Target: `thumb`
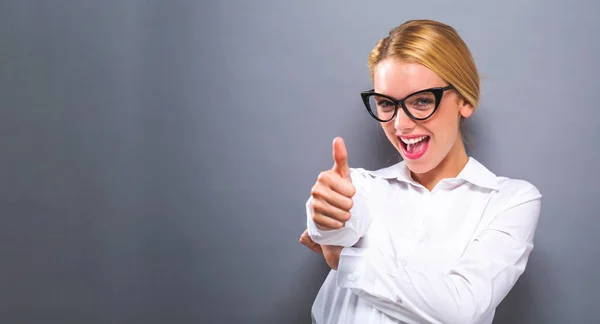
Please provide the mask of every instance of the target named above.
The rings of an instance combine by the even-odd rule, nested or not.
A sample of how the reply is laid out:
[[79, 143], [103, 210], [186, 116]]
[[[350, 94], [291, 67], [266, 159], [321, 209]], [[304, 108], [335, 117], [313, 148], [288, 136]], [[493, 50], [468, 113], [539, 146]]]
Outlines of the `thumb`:
[[333, 154], [334, 164], [333, 171], [337, 172], [341, 176], [346, 179], [350, 179], [350, 171], [347, 160], [347, 151], [345, 146], [344, 141], [341, 137], [336, 137], [333, 142]]

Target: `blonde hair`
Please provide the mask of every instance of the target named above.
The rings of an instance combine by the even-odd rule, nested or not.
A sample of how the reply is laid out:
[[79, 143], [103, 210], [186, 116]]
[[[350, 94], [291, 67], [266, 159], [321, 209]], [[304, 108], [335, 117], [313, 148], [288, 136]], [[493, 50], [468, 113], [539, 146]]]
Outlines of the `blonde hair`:
[[375, 66], [384, 59], [391, 58], [407, 62], [418, 63], [430, 69], [455, 88], [462, 98], [474, 107], [478, 105], [480, 93], [480, 78], [471, 52], [454, 28], [439, 22], [430, 20], [410, 20], [391, 30], [388, 36], [380, 40], [370, 54], [369, 59], [369, 68], [373, 79]]

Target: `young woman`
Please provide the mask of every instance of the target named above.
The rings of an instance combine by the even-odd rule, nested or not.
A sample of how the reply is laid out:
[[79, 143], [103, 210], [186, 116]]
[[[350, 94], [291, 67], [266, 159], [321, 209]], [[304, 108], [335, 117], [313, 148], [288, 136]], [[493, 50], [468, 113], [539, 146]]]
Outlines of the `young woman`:
[[453, 28], [433, 20], [407, 21], [394, 29], [376, 45], [368, 58], [374, 89], [361, 93], [367, 112], [380, 123], [387, 137], [403, 158], [402, 162], [383, 169], [372, 171], [348, 166], [346, 148], [341, 137], [333, 141], [333, 168], [320, 174], [307, 202], [308, 227], [299, 240], [313, 250], [323, 254], [331, 270], [314, 302], [312, 309], [313, 323], [325, 324], [338, 323], [492, 323], [496, 308], [524, 271], [531, 251], [540, 212], [541, 193], [529, 182], [495, 175], [466, 152], [461, 133], [461, 119], [471, 117], [479, 101], [479, 76], [469, 49]]

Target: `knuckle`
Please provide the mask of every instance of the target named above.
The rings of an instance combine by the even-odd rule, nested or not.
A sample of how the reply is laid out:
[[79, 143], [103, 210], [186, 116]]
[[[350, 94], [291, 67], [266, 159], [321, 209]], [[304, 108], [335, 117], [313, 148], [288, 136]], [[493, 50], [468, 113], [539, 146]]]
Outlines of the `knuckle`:
[[353, 197], [356, 193], [356, 189], [354, 185], [352, 185], [350, 191], [350, 196], [352, 196]]
[[312, 219], [315, 224], [322, 226], [328, 226], [328, 217], [324, 216], [324, 215], [319, 213], [315, 213]]
[[319, 214], [315, 212], [315, 214], [314, 212], [312, 218], [313, 222], [314, 222], [318, 224], [320, 223], [320, 219]]
[[336, 219], [338, 220], [338, 223], [342, 223], [347, 221], [348, 220], [347, 215], [349, 213], [345, 212], [341, 212], [337, 215]]
[[324, 183], [328, 181], [329, 177], [329, 176], [328, 172], [324, 171], [319, 174], [317, 178], [318, 182], [320, 182]]
[[327, 188], [320, 184], [321, 183], [317, 184], [311, 188], [311, 196], [316, 199], [321, 198], [325, 198], [327, 194]]
[[322, 204], [320, 200], [318, 199], [314, 199], [312, 203], [312, 207], [313, 213], [318, 213], [322, 208]]
[[320, 191], [317, 185], [316, 185], [311, 188], [311, 195], [314, 197], [319, 195], [319, 191]]
[[349, 198], [348, 207], [347, 209], [350, 210], [354, 207], [354, 200], [350, 199]]

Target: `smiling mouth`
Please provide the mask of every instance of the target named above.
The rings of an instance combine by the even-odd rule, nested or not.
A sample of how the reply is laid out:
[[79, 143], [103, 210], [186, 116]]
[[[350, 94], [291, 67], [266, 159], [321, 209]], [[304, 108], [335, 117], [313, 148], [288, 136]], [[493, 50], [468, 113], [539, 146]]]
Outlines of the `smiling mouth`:
[[398, 137], [400, 145], [406, 157], [410, 159], [417, 159], [424, 155], [428, 147], [428, 143], [430, 138], [427, 134], [422, 136], [408, 139], [400, 137]]

